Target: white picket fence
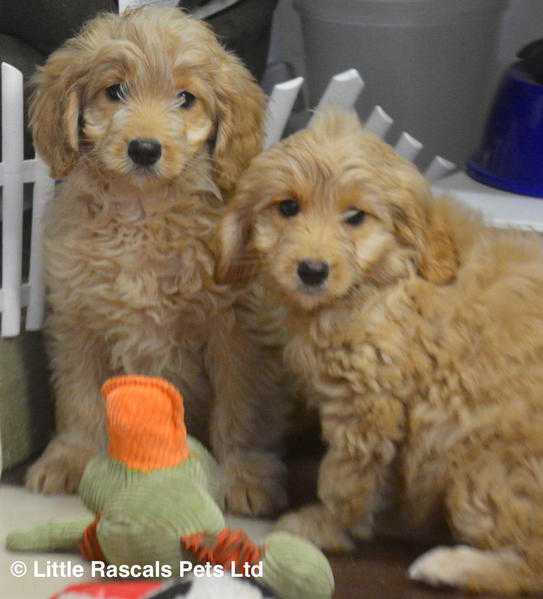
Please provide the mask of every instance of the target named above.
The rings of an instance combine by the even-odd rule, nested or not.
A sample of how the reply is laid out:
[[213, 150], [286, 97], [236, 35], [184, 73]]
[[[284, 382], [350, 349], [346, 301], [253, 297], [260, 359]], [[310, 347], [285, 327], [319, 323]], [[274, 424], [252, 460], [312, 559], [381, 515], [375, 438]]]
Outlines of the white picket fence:
[[[20, 334], [22, 325], [22, 308], [26, 307], [25, 329], [30, 331], [39, 330], [42, 326], [44, 314], [44, 288], [42, 275], [41, 222], [46, 203], [53, 196], [54, 182], [48, 175], [48, 168], [39, 157], [24, 160], [23, 149], [23, 78], [21, 73], [11, 65], [2, 62], [1, 69], [2, 95], [2, 161], [0, 165], [0, 186], [2, 190], [2, 277], [0, 293], [1, 337], [13, 337]], [[267, 147], [280, 140], [303, 82], [303, 78], [299, 77], [275, 86], [269, 100], [265, 143]], [[352, 109], [365, 84], [356, 70], [351, 69], [332, 78], [316, 109], [332, 104]], [[31, 242], [29, 282], [22, 284], [23, 229], [23, 183], [33, 183]], [[377, 106], [366, 119], [366, 128], [384, 138], [394, 121], [381, 107]], [[405, 158], [414, 161], [423, 147], [421, 143], [404, 131], [396, 143], [394, 148]], [[451, 172], [456, 166], [438, 155], [425, 170], [426, 177], [433, 182]]]

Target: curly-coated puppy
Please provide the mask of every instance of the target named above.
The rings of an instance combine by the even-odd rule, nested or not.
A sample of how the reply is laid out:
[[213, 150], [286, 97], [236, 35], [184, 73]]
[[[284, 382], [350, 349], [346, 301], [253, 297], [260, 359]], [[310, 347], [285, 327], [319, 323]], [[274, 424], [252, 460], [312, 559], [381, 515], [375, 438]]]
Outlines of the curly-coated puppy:
[[259, 300], [252, 295], [239, 299], [228, 286], [215, 283], [216, 228], [236, 178], [260, 148], [264, 103], [263, 94], [239, 60], [225, 51], [208, 27], [179, 10], [149, 7], [120, 15], [104, 14], [89, 22], [82, 32], [53, 54], [36, 76], [36, 89], [31, 106], [31, 121], [35, 143], [55, 177], [66, 177], [50, 206], [45, 223], [46, 282], [51, 310], [46, 324], [55, 385], [58, 434], [28, 474], [28, 487], [49, 493], [75, 490], [87, 459], [98, 449], [103, 439], [100, 386], [108, 376], [121, 372], [163, 375], [180, 387], [184, 395], [189, 431], [210, 444], [225, 468], [230, 488], [227, 495], [230, 510], [263, 513], [283, 505], [282, 466], [272, 452], [278, 440], [283, 412], [276, 390], [277, 367], [270, 352], [256, 345], [261, 326]]
[[423, 555], [410, 569], [410, 577], [435, 585], [450, 585], [473, 591], [517, 592], [543, 590], [543, 248], [537, 235], [493, 230], [451, 200], [432, 197], [429, 186], [417, 170], [376, 137], [363, 131], [354, 115], [333, 113], [320, 117], [313, 128], [300, 132], [254, 159], [240, 181], [237, 194], [221, 226], [223, 249], [220, 272], [226, 280], [236, 263], [260, 269], [287, 308], [291, 339], [285, 352], [287, 365], [306, 381], [319, 408], [328, 451], [319, 470], [319, 503], [284, 517], [279, 526], [303, 534], [329, 550], [350, 547], [349, 533], [365, 537], [394, 519], [406, 532], [427, 532], [445, 517], [458, 546], [437, 548]]

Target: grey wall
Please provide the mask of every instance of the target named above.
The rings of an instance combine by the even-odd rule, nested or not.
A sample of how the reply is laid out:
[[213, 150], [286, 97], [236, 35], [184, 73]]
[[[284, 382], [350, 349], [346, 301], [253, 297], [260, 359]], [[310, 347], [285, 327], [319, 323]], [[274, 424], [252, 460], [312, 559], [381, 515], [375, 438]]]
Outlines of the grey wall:
[[494, 91], [504, 70], [515, 60], [516, 53], [529, 42], [539, 38], [543, 38], [543, 0], [511, 0], [510, 8], [505, 15], [501, 31], [497, 67], [494, 76]]
[[302, 42], [302, 35], [300, 23], [298, 15], [292, 7], [292, 0], [280, 0], [275, 14], [271, 45], [270, 50], [270, 62], [283, 61], [289, 62], [295, 66], [298, 75], [303, 75], [305, 71]]
[[502, 28], [498, 59], [502, 67], [510, 63], [514, 58], [516, 51], [527, 42], [539, 38], [543, 38], [543, 0], [512, 0], [511, 5], [505, 16]]
[[[543, 0], [511, 0], [509, 8], [505, 14], [499, 38], [497, 62], [491, 77], [492, 81], [487, 98], [487, 108], [493, 97], [502, 72], [515, 58], [516, 52], [528, 42], [538, 38], [543, 38]], [[305, 71], [301, 29], [297, 13], [292, 8], [292, 0], [281, 0], [275, 15], [274, 31], [270, 56], [270, 61], [287, 61], [294, 65], [297, 74], [304, 75]], [[447, 155], [446, 139], [440, 151], [443, 155]], [[473, 131], [466, 128], [465, 137], [473, 136]], [[481, 118], [479, 125], [481, 130], [485, 118]], [[466, 155], [459, 158], [467, 158]]]

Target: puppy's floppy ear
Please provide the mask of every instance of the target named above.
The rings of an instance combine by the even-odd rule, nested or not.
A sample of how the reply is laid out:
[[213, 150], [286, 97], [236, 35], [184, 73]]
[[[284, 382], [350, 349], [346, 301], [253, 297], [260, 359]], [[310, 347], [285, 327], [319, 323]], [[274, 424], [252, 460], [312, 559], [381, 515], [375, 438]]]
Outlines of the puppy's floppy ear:
[[234, 55], [226, 54], [217, 77], [216, 86], [218, 108], [216, 136], [212, 152], [216, 171], [216, 181], [223, 192], [230, 193], [240, 175], [253, 157], [259, 153], [262, 147], [265, 106], [265, 96], [249, 72]]
[[447, 285], [455, 280], [458, 268], [458, 253], [452, 228], [446, 213], [442, 208], [443, 204], [432, 198], [429, 192], [417, 198], [418, 194], [408, 195], [400, 194], [392, 204], [394, 228], [400, 241], [404, 244], [415, 248], [418, 256], [418, 271], [420, 276], [429, 282], [439, 285]]
[[436, 210], [432, 210], [428, 216], [427, 221], [427, 227], [425, 233], [423, 250], [421, 253], [421, 261], [419, 267], [419, 271], [422, 277], [436, 284], [448, 284], [454, 281], [456, 277], [459, 265], [458, 254], [458, 250], [450, 223], [444, 214]]
[[65, 46], [52, 54], [44, 66], [40, 67], [32, 82], [34, 87], [30, 105], [30, 124], [36, 149], [49, 165], [52, 177], [61, 178], [67, 175], [74, 166], [79, 154], [79, 124], [80, 92], [77, 83], [78, 76], [76, 70], [77, 57], [69, 47]]
[[248, 203], [236, 200], [227, 210], [219, 226], [218, 234], [219, 244], [219, 259], [217, 263], [216, 274], [217, 281], [221, 283], [240, 283], [249, 280], [256, 270], [258, 259], [255, 251], [250, 249], [250, 243], [253, 215], [253, 207]]

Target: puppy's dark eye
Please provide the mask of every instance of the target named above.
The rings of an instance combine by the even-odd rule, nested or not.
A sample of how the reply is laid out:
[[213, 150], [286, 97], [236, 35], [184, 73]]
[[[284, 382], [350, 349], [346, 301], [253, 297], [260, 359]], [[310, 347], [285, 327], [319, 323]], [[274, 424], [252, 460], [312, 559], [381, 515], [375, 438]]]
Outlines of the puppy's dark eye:
[[124, 89], [122, 84], [115, 84], [106, 88], [106, 93], [109, 99], [116, 102], [123, 100], [125, 97]]
[[350, 209], [346, 215], [345, 222], [353, 226], [360, 225], [364, 221], [366, 214], [362, 210], [354, 209]]
[[293, 199], [285, 199], [278, 204], [279, 211], [284, 217], [289, 218], [295, 216], [299, 213], [300, 209], [299, 203]]
[[178, 100], [178, 104], [180, 108], [184, 109], [188, 109], [195, 103], [196, 97], [191, 93], [187, 91], [181, 91], [177, 96]]

